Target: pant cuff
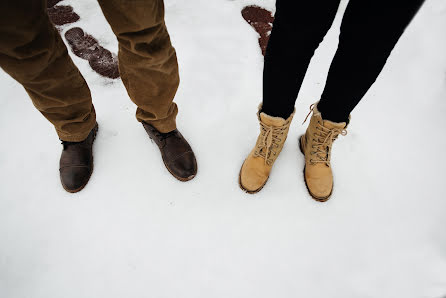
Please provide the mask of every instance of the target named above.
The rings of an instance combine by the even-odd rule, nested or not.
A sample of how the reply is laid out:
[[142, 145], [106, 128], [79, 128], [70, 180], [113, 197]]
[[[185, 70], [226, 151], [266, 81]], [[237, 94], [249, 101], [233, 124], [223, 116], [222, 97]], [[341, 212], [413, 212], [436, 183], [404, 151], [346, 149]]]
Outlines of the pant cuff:
[[80, 142], [85, 140], [88, 136], [93, 128], [94, 128], [96, 124], [95, 120], [92, 124], [92, 127], [87, 130], [84, 132], [75, 134], [71, 134], [66, 132], [62, 132], [62, 131], [56, 129], [56, 131], [60, 140], [70, 142]]
[[174, 119], [170, 119], [152, 120], [146, 120], [138, 119], [139, 122], [144, 122], [151, 125], [156, 128], [159, 132], [163, 133], [167, 133], [172, 131], [176, 129], [176, 124], [175, 117]]
[[140, 109], [137, 110], [137, 114], [136, 117], [139, 122], [144, 122], [149, 124], [156, 128], [159, 132], [163, 133], [167, 133], [172, 131], [176, 129], [176, 118], [178, 111], [177, 105], [174, 102], [173, 105], [169, 115], [165, 118], [157, 119], [153, 119], [155, 115], [151, 113], [147, 113]]

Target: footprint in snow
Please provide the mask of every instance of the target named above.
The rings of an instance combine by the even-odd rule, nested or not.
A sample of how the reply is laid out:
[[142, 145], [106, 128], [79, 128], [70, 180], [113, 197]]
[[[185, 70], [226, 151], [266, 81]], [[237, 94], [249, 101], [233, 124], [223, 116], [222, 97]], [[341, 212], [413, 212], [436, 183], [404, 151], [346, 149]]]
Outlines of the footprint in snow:
[[265, 55], [266, 49], [268, 43], [272, 28], [272, 23], [273, 25], [274, 18], [271, 12], [265, 9], [258, 6], [253, 5], [243, 8], [242, 13], [243, 18], [251, 25], [260, 36], [259, 39], [259, 44], [263, 55]]

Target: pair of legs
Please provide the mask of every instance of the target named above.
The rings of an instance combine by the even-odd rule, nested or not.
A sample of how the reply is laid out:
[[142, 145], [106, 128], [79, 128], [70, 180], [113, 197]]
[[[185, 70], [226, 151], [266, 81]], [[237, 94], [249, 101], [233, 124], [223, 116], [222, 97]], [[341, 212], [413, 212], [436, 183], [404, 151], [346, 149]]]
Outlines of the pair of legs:
[[[319, 110], [326, 119], [336, 122], [343, 122], [348, 120], [349, 115], [375, 81], [385, 64], [387, 59], [398, 40], [422, 4], [423, 0], [350, 0], [343, 17], [339, 39], [339, 45], [329, 70], [326, 85], [318, 105]], [[277, 0], [275, 18], [272, 32], [265, 55], [263, 98], [263, 112], [269, 115], [282, 117], [286, 119], [293, 111], [296, 99], [311, 59], [315, 51], [331, 26], [337, 12], [340, 0], [324, 1], [319, 0], [309, 1], [299, 1]]]
[[[300, 139], [300, 148], [305, 157], [304, 178], [308, 189], [313, 198], [319, 201], [326, 201], [331, 196], [333, 188], [333, 179], [330, 161], [332, 144], [339, 135], [345, 135], [350, 114], [377, 78], [396, 43], [424, 0], [350, 0], [343, 17], [338, 48], [330, 67], [325, 88], [319, 102], [311, 108], [313, 112], [307, 131]], [[261, 130], [255, 146], [243, 164], [240, 172], [239, 181], [241, 188], [249, 193], [259, 192], [266, 183], [273, 165], [284, 145], [293, 116], [295, 102], [310, 61], [315, 51], [331, 26], [337, 12], [340, 0], [326, 1], [319, 0], [301, 1], [277, 0], [275, 20], [265, 56], [263, 91], [263, 105], [258, 114]]]
[[[38, 110], [54, 125], [61, 140], [74, 142], [84, 140], [93, 128], [96, 122], [90, 91], [87, 84], [68, 54], [67, 49], [58, 32], [50, 21], [46, 11], [46, 0], [15, 0], [13, 1], [2, 1], [0, 5], [0, 66], [15, 79], [23, 85]], [[138, 120], [151, 124], [163, 133], [176, 129], [175, 121], [177, 106], [173, 101], [179, 82], [178, 67], [175, 50], [172, 46], [164, 21], [164, 8], [162, 0], [137, 1], [107, 0], [98, 0], [103, 12], [119, 42], [119, 68], [122, 80], [132, 101], [138, 106], [136, 115]]]
[[[0, 2], [0, 66], [23, 86], [31, 98], [35, 106], [54, 126], [64, 146], [60, 162], [60, 174], [63, 186], [68, 192], [76, 192], [82, 189], [88, 181], [93, 169], [92, 145], [97, 131], [96, 115], [88, 85], [68, 54], [67, 49], [59, 33], [50, 21], [47, 12], [47, 0], [15, 0]], [[193, 152], [188, 143], [176, 129], [176, 117], [178, 110], [173, 100], [179, 84], [179, 74], [176, 53], [171, 43], [164, 20], [164, 0], [98, 0], [104, 14], [119, 42], [119, 72], [130, 98], [137, 106], [136, 119], [141, 122], [149, 135], [159, 147], [166, 167], [178, 179], [184, 181], [192, 179], [195, 175], [197, 166]]]

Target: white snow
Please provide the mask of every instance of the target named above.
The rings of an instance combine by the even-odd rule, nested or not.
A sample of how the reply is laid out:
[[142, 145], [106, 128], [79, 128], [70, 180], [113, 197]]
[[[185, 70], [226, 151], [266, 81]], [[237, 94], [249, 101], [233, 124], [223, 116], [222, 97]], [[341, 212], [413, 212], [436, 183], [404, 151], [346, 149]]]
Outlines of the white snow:
[[[124, 297], [181, 298], [297, 298], [438, 298], [446, 296], [446, 197], [445, 193], [446, 63], [446, 3], [442, 0], [428, 0], [397, 45], [379, 79], [353, 113], [348, 135], [336, 141], [333, 156], [335, 190], [331, 200], [323, 204], [313, 201], [308, 194], [302, 176], [303, 158], [297, 148], [297, 138], [306, 128], [300, 124], [322, 91], [330, 61], [336, 48], [340, 15], [313, 60], [296, 105], [296, 115], [285, 147], [265, 188], [255, 196], [242, 193], [237, 184], [239, 168], [257, 138], [258, 126], [255, 114], [261, 95], [263, 61], [255, 32], [242, 18], [240, 12], [245, 4], [258, 4], [273, 10], [274, 0], [166, 0], [166, 20], [179, 60], [182, 82], [176, 98], [180, 108], [178, 126], [191, 143], [198, 157], [199, 174], [192, 182], [179, 183], [165, 170], [156, 146], [151, 143], [134, 116], [135, 109], [120, 80], [104, 79], [92, 71], [87, 62], [73, 55], [73, 59], [85, 77], [91, 89], [100, 127], [95, 146], [95, 170], [88, 186], [78, 194], [67, 194], [60, 185], [57, 167], [61, 149], [55, 130], [34, 108], [23, 88], [4, 72], [0, 73], [0, 297], [5, 298], [120, 298]], [[102, 45], [116, 53], [117, 43], [95, 0], [66, 0], [82, 18], [79, 22], [64, 26], [64, 31], [77, 25], [99, 39]], [[347, 4], [343, 1], [340, 14]]]

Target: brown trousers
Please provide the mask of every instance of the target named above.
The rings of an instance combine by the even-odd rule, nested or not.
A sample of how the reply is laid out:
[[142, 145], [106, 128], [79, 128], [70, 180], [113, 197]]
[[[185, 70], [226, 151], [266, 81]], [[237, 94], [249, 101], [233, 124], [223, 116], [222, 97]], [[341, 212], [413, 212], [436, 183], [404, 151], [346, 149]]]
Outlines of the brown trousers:
[[[96, 123], [95, 112], [88, 86], [78, 69], [73, 63], [59, 34], [50, 21], [46, 12], [47, 0], [1, 0], [0, 5], [0, 66], [26, 89], [36, 107], [55, 127], [60, 139], [67, 141], [83, 141]], [[98, 0], [104, 14], [119, 42], [119, 69], [122, 80], [132, 101], [138, 106], [136, 116], [138, 121], [144, 121], [152, 125], [162, 132], [168, 132], [176, 128], [175, 120], [178, 110], [173, 100], [179, 83], [178, 67], [175, 50], [172, 46], [164, 21], [164, 7], [163, 0]]]

